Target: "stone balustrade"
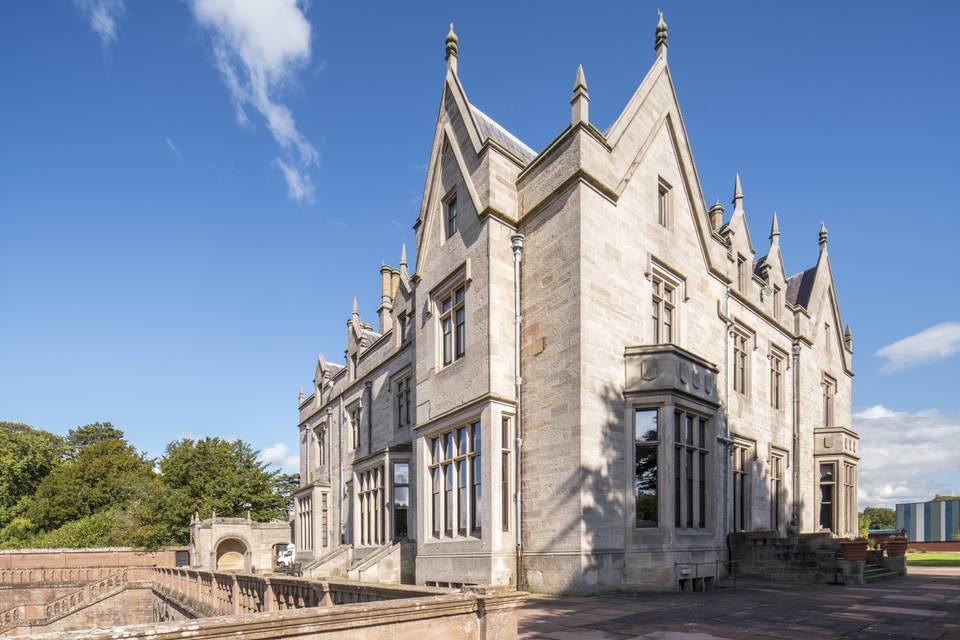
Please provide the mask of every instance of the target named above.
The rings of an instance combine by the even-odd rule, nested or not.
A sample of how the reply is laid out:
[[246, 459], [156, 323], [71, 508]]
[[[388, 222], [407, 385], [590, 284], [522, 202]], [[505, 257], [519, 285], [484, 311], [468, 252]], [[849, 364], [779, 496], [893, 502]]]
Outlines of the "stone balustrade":
[[231, 615], [296, 609], [449, 594], [449, 589], [413, 586], [360, 583], [344, 580], [315, 580], [283, 576], [267, 576], [209, 571], [169, 567], [153, 569], [152, 582], [159, 591], [181, 601], [201, 615]]
[[0, 568], [0, 586], [70, 584], [75, 584], [98, 581], [116, 573], [117, 569], [113, 567], [59, 567], [57, 568]]
[[79, 605], [90, 602], [102, 594], [127, 584], [128, 578], [128, 570], [122, 570], [97, 581], [87, 585], [75, 592], [54, 601], [44, 607], [44, 618], [50, 619], [72, 610]]

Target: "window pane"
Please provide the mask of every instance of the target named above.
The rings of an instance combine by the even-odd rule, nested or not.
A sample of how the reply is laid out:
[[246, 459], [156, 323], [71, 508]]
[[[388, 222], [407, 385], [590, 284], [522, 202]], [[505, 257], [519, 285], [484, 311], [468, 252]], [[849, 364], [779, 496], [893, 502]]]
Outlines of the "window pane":
[[642, 441], [658, 441], [658, 426], [657, 422], [658, 412], [656, 409], [635, 409], [635, 440], [639, 442]]
[[832, 464], [822, 464], [820, 467], [821, 482], [833, 482], [833, 470], [834, 468]]
[[461, 534], [466, 534], [467, 522], [467, 510], [466, 506], [467, 492], [467, 476], [465, 462], [461, 460], [456, 464], [458, 483], [457, 501], [458, 523], [458, 529]]
[[637, 444], [635, 448], [636, 459], [635, 474], [636, 527], [655, 527], [658, 523], [657, 494], [658, 459], [658, 446], [649, 444]]
[[472, 524], [474, 531], [480, 531], [482, 520], [482, 481], [481, 456], [472, 457], [472, 479], [473, 485], [471, 511], [473, 515]]
[[457, 430], [458, 451], [458, 455], [466, 455], [469, 442], [467, 436], [467, 427], [462, 427]]
[[462, 286], [456, 290], [455, 295], [455, 299], [456, 303], [463, 302], [465, 297], [465, 287]]
[[481, 422], [477, 422], [472, 425], [472, 433], [473, 441], [472, 452], [481, 452]]
[[393, 483], [396, 485], [405, 484], [409, 484], [409, 463], [405, 462], [396, 462], [393, 466]]

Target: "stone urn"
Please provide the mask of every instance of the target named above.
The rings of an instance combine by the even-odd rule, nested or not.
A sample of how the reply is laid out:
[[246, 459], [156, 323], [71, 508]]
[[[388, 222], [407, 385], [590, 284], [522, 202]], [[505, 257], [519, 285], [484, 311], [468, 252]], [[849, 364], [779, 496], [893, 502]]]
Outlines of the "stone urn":
[[883, 543], [883, 547], [888, 557], [903, 557], [907, 551], [908, 542], [906, 538], [902, 536], [891, 536]]
[[865, 561], [868, 544], [866, 539], [860, 538], [856, 539], [841, 541], [842, 556], [844, 560], [853, 561]]

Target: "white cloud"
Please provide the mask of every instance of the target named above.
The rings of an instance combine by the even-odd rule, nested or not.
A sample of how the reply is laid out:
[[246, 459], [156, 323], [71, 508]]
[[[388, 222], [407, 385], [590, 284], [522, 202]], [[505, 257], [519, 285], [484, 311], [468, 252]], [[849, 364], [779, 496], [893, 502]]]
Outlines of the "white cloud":
[[124, 0], [73, 0], [74, 5], [83, 12], [94, 32], [100, 37], [102, 45], [106, 48], [116, 40], [117, 29], [116, 21], [125, 11]]
[[299, 470], [299, 458], [298, 454], [294, 452], [283, 442], [278, 442], [262, 451], [261, 456], [264, 461], [270, 464], [275, 464], [282, 470], [288, 472], [294, 472]]
[[178, 157], [182, 154], [180, 151], [169, 137], [166, 137], [165, 140], [166, 144], [172, 155]]
[[960, 460], [956, 452], [956, 443], [960, 442], [960, 415], [945, 415], [935, 411], [924, 411], [913, 413], [892, 411], [880, 404], [854, 414], [854, 428], [859, 432], [861, 443], [860, 506], [892, 506], [898, 502], [930, 500], [935, 494], [953, 494], [960, 490]]
[[195, 20], [210, 31], [213, 41], [215, 64], [230, 93], [238, 123], [245, 125], [250, 122], [247, 109], [251, 107], [261, 115], [284, 156], [273, 161], [282, 172], [287, 182], [289, 196], [299, 202], [312, 199], [314, 190], [308, 171], [319, 163], [319, 155], [316, 149], [297, 128], [291, 110], [277, 100], [277, 92], [292, 80], [296, 71], [303, 68], [309, 62], [311, 51], [311, 27], [304, 14], [302, 2], [296, 0], [189, 0]]
[[960, 351], [960, 322], [944, 322], [897, 341], [878, 350], [875, 355], [886, 359], [886, 363], [882, 366], [882, 371], [891, 372], [944, 359]]

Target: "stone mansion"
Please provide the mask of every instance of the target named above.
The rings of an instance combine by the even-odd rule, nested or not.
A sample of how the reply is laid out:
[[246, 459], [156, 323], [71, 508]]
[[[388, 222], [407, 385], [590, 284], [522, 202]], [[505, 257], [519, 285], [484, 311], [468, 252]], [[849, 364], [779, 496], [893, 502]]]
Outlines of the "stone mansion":
[[820, 226], [817, 264], [793, 276], [785, 271], [776, 214], [768, 241], [757, 247], [748, 229], [740, 177], [736, 178], [731, 211], [705, 203], [667, 59], [667, 27], [661, 16], [655, 31], [655, 61], [615, 122], [604, 131], [591, 122], [586, 75], [578, 68], [572, 92], [570, 122], [543, 150], [532, 150], [470, 102], [458, 72], [458, 40], [452, 27], [445, 41], [446, 68], [424, 193], [416, 223], [415, 261], [409, 265], [405, 248], [397, 266], [381, 266], [378, 318], [362, 318], [355, 300], [346, 327], [345, 360], [338, 363], [319, 355], [312, 392], [299, 398], [301, 487], [295, 494], [295, 551], [307, 575], [359, 575], [381, 562], [381, 575], [425, 585], [514, 585], [530, 591], [586, 593], [620, 589], [677, 589], [689, 575], [712, 576], [724, 570], [729, 532], [746, 531], [857, 533], [858, 441], [851, 427], [852, 333], [842, 322], [828, 254], [827, 230]]

